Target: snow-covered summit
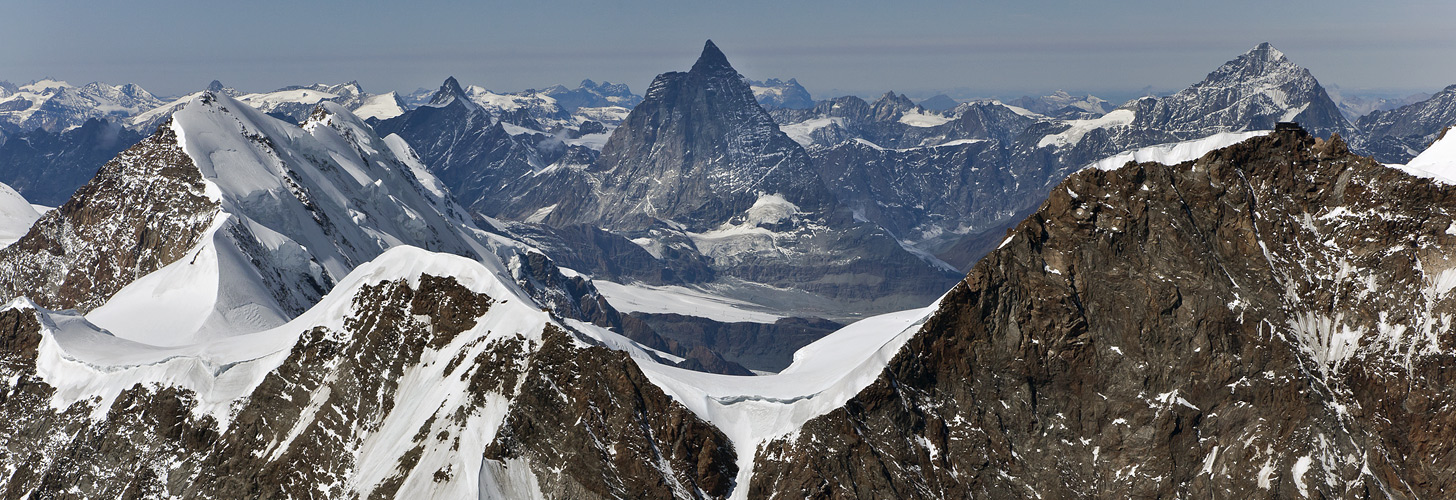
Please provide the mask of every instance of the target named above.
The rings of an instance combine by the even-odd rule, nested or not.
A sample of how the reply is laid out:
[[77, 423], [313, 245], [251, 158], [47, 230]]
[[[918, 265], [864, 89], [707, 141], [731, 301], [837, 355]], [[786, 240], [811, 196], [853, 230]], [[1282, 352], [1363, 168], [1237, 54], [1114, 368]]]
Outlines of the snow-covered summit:
[[[352, 269], [393, 246], [412, 245], [456, 254], [479, 255], [463, 219], [442, 209], [442, 199], [425, 188], [424, 170], [411, 168], [402, 157], [414, 158], [403, 143], [379, 139], [369, 126], [338, 103], [323, 101], [302, 127], [275, 118], [226, 95], [204, 92], [173, 114], [169, 129], [201, 177], [208, 195], [220, 208], [189, 259], [177, 261], [132, 283], [89, 314], [90, 319], [117, 334], [164, 346], [274, 327], [308, 307]], [[153, 297], [175, 293], [179, 300], [159, 304]], [[165, 331], [166, 338], [151, 337]]]

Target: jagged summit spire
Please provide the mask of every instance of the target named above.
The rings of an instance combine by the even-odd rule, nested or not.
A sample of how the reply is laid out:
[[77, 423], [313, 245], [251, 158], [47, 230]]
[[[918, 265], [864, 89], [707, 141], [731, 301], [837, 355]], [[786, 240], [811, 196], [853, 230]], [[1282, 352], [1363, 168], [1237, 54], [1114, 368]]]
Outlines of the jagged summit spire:
[[466, 98], [466, 94], [455, 77], [451, 76], [444, 81], [439, 89], [431, 98], [428, 105], [433, 106], [444, 106], [450, 104], [458, 97], [464, 100], [464, 102], [470, 102]]
[[733, 71], [732, 67], [729, 63], [726, 57], [711, 40], [707, 40], [703, 50], [699, 58], [693, 66], [691, 72], [699, 73], [726, 70]]
[[225, 89], [224, 85], [218, 80], [213, 80], [206, 88], [207, 91], [216, 92], [220, 92]]

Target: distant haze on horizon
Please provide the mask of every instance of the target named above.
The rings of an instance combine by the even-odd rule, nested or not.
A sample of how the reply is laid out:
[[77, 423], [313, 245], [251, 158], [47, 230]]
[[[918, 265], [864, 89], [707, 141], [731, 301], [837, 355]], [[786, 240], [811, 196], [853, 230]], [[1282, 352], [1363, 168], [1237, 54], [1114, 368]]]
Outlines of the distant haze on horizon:
[[524, 2], [502, 5], [436, 1], [396, 2], [266, 1], [212, 8], [198, 2], [152, 1], [61, 4], [26, 0], [5, 9], [10, 20], [0, 38], [0, 79], [19, 84], [50, 76], [78, 85], [94, 81], [137, 84], [159, 95], [177, 95], [202, 89], [214, 78], [243, 91], [269, 91], [287, 85], [359, 81], [369, 93], [435, 88], [446, 76], [499, 91], [576, 84], [583, 79], [627, 84], [639, 95], [657, 73], [688, 70], [706, 39], [712, 38], [740, 72], [751, 79], [796, 78], [818, 99], [847, 94], [873, 95], [892, 90], [922, 98], [944, 90], [956, 97], [1014, 97], [1063, 89], [1115, 98], [1130, 97], [1145, 88], [1170, 92], [1200, 80], [1211, 70], [1266, 40], [1313, 73], [1327, 87], [1339, 86], [1346, 92], [1390, 93], [1433, 92], [1456, 82], [1456, 39], [1447, 24], [1456, 17], [1456, 1], [1260, 1], [1192, 2], [1040, 0], [992, 2], [741, 1], [726, 5], [703, 2]]

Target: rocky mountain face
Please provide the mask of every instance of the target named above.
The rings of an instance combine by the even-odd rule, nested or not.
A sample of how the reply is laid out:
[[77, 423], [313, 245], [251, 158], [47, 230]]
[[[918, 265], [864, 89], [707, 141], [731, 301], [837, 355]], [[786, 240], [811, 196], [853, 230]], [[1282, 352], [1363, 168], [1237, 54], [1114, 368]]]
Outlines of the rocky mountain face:
[[940, 283], [945, 274], [902, 248], [881, 229], [856, 220], [823, 183], [803, 148], [784, 134], [754, 98], [747, 81], [735, 71], [719, 49], [709, 42], [691, 71], [662, 74], [654, 81], [642, 103], [614, 130], [596, 160], [585, 165], [554, 165], [525, 179], [522, 199], [538, 204], [492, 215], [559, 228], [590, 224], [632, 240], [659, 259], [683, 250], [686, 254], [677, 270], [691, 271], [695, 254], [707, 259], [718, 280], [726, 277], [853, 300], [890, 296], [903, 305], [931, 298], [931, 287], [882, 279], [882, 269], [923, 277], [922, 283]]
[[1375, 111], [1359, 119], [1358, 124], [1365, 136], [1363, 148], [1380, 161], [1388, 163], [1406, 163], [1435, 141], [1446, 128], [1456, 124], [1456, 85], [1452, 85], [1433, 95], [1429, 99], [1387, 111]]
[[632, 93], [626, 84], [614, 84], [605, 81], [597, 83], [589, 79], [584, 79], [576, 89], [568, 89], [564, 86], [557, 85], [543, 89], [539, 92], [555, 100], [556, 104], [569, 112], [575, 112], [582, 108], [595, 108], [618, 107], [630, 109], [642, 101], [642, 97]]
[[[625, 353], [590, 345], [591, 337], [564, 327], [479, 262], [411, 249], [396, 249], [360, 271], [334, 299], [284, 327], [200, 352], [154, 352], [110, 337], [77, 317], [18, 304], [0, 312], [2, 432], [30, 439], [8, 441], [2, 456], [5, 496], [161, 497], [211, 498], [324, 496], [385, 498], [405, 496], [516, 498], [724, 498], [736, 472], [732, 447], [721, 434], [647, 381]], [[109, 341], [105, 352], [85, 350], [86, 344]], [[227, 363], [225, 370], [205, 370], [211, 363]]]
[[397, 134], [410, 144], [424, 163], [448, 188], [452, 195], [471, 211], [492, 216], [535, 210], [534, 200], [519, 200], [522, 179], [532, 176], [559, 161], [566, 164], [588, 164], [596, 158], [596, 152], [584, 146], [570, 145], [543, 132], [521, 131], [520, 126], [506, 122], [475, 101], [454, 78], [448, 78], [434, 95], [429, 103], [377, 124], [376, 128], [381, 135]]
[[[645, 97], [616, 128], [587, 130], [590, 122], [553, 136], [517, 125], [496, 114], [452, 79], [446, 82], [427, 105], [377, 124], [380, 134], [398, 133], [466, 207], [492, 221], [480, 221], [540, 247], [572, 266], [603, 278], [679, 284], [741, 280], [755, 286], [789, 287], [802, 293], [842, 295], [857, 301], [882, 296], [885, 290], [911, 291], [875, 308], [908, 306], [934, 298], [937, 283], [948, 283], [951, 275], [900, 247], [885, 231], [855, 220], [823, 183], [803, 148], [785, 135], [757, 103], [745, 79], [734, 70], [716, 46], [709, 45], [691, 71], [661, 74]], [[883, 279], [877, 267], [927, 278], [913, 284]], [[600, 155], [589, 146], [593, 137], [605, 138]]]
[[134, 280], [179, 259], [200, 240], [220, 209], [217, 201], [208, 196], [202, 176], [178, 142], [174, 130], [165, 127], [108, 162], [65, 203], [42, 217], [19, 241], [0, 250], [0, 290], [6, 299], [24, 296], [47, 308], [90, 310]]
[[1297, 122], [1317, 136], [1324, 137], [1337, 133], [1345, 137], [1353, 137], [1355, 129], [1345, 118], [1317, 80], [1305, 69], [1293, 63], [1284, 54], [1267, 43], [1263, 43], [1247, 53], [1223, 65], [1211, 73], [1202, 81], [1174, 95], [1161, 98], [1142, 98], [1123, 107], [1136, 111], [1136, 118], [1130, 123], [1134, 127], [1164, 130], [1185, 140], [1203, 137], [1222, 131], [1273, 129], [1275, 122]]
[[[1313, 76], [1267, 44], [1263, 44], [1215, 70], [1203, 81], [1170, 97], [1138, 99], [1116, 110], [1078, 115], [1077, 119], [1056, 118], [1055, 104], [1077, 107], [1077, 98], [1064, 93], [1017, 102], [1040, 110], [1006, 106], [992, 101], [963, 104], [949, 112], [929, 112], [890, 92], [871, 105], [853, 96], [824, 101], [811, 110], [776, 110], [774, 116], [787, 134], [809, 147], [817, 169], [839, 196], [865, 217], [891, 232], [903, 243], [963, 270], [1001, 240], [999, 234], [1036, 208], [1049, 190], [1072, 172], [1107, 157], [1155, 145], [1177, 143], [1235, 131], [1272, 129], [1277, 121], [1296, 120], [1321, 137], [1336, 133], [1359, 140], [1354, 128], [1338, 112]], [[1089, 96], [1079, 104], [1106, 104]]]
[[786, 81], [774, 78], [763, 81], [749, 81], [750, 87], [759, 104], [766, 108], [784, 108], [801, 109], [813, 107], [815, 103], [808, 91], [801, 86], [795, 79], [791, 78]]
[[1058, 90], [1050, 95], [1037, 97], [1026, 96], [1006, 102], [1006, 104], [1019, 107], [1045, 116], [1069, 120], [1080, 119], [1091, 119], [1099, 117], [1112, 110], [1114, 106], [1105, 100], [1089, 94], [1080, 96], [1074, 96], [1064, 91]]
[[690, 71], [666, 73], [656, 78], [643, 99], [603, 147], [601, 156], [588, 171], [601, 179], [592, 196], [577, 203], [567, 199], [546, 218], [548, 223], [593, 222], [612, 229], [631, 231], [645, 229], [658, 220], [673, 220], [699, 232], [718, 226], [732, 216], [749, 209], [763, 194], [777, 194], [806, 213], [822, 212], [833, 205], [832, 197], [817, 179], [802, 148], [778, 131], [776, 123], [757, 103], [744, 78], [735, 71], [720, 50], [710, 42]]
[[943, 498], [968, 497], [1434, 497], [1451, 488], [1442, 457], [1452, 453], [1450, 393], [1453, 339], [1447, 325], [1455, 303], [1449, 287], [1453, 189], [1349, 153], [1342, 141], [1320, 141], [1297, 129], [1250, 140], [1176, 166], [1142, 162], [1113, 170], [1084, 169], [1053, 190], [1049, 199], [943, 299], [937, 312], [872, 385], [840, 409], [809, 422], [801, 431], [758, 449], [750, 496]]
[[7, 141], [0, 143], [0, 182], [10, 185], [34, 203], [54, 207], [65, 203], [79, 187], [95, 176], [100, 167], [124, 150], [141, 141], [146, 135], [125, 127], [119, 122], [101, 119], [90, 119], [75, 128], [54, 132], [41, 128], [18, 132]]
[[29, 84], [7, 88], [0, 85], [0, 129], [24, 130], [39, 129], [55, 132], [82, 125], [89, 120], [103, 118], [122, 118], [163, 105], [162, 101], [136, 84], [112, 85], [96, 82], [77, 87], [63, 81], [42, 80]]

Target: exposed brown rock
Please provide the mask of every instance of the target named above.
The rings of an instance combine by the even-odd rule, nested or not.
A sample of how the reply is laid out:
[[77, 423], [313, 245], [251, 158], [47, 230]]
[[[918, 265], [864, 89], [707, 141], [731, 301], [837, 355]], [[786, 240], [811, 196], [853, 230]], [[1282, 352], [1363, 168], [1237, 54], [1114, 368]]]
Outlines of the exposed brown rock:
[[47, 308], [88, 310], [99, 305], [131, 281], [179, 259], [198, 242], [220, 208], [205, 195], [202, 176], [179, 145], [169, 122], [158, 128], [156, 133], [106, 163], [92, 180], [80, 188], [69, 202], [43, 216], [21, 240], [0, 250], [0, 295], [7, 299], [24, 296]]
[[575, 348], [566, 333], [548, 325], [541, 349], [535, 353], [532, 369], [495, 442], [486, 450], [486, 457], [493, 460], [526, 458], [548, 498], [722, 498], [728, 494], [737, 470], [732, 446], [724, 435], [653, 386], [630, 359], [620, 353], [599, 347]]
[[[760, 448], [749, 497], [872, 498], [1143, 498], [1440, 497], [1455, 485], [1456, 411], [1452, 406], [1453, 339], [1448, 322], [1456, 305], [1438, 272], [1456, 267], [1448, 259], [1456, 191], [1349, 154], [1337, 138], [1315, 147], [1311, 136], [1295, 130], [1245, 142], [1181, 165], [1136, 164], [1113, 171], [1082, 171], [1054, 189], [1041, 210], [1009, 233], [1013, 239], [978, 263], [876, 382], [841, 409], [809, 422], [799, 435]], [[1334, 333], [1360, 332], [1353, 346]], [[1396, 336], [1380, 324], [1408, 328]]]

